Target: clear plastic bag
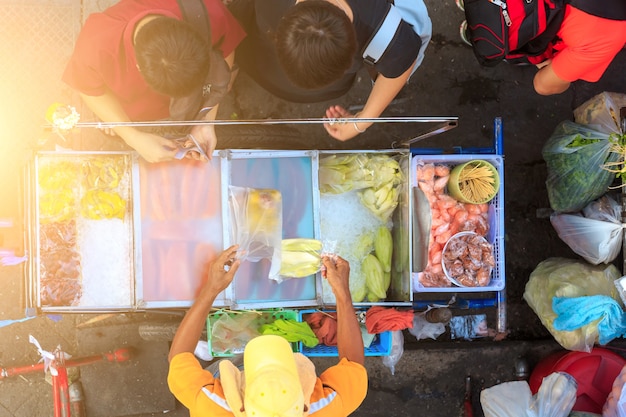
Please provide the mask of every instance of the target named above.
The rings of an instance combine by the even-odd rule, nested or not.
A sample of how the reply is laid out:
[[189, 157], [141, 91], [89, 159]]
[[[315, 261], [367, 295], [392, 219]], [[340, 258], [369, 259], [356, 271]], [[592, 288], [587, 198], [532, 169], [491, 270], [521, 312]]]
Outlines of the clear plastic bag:
[[523, 297], [540, 319], [543, 324], [561, 346], [569, 350], [590, 352], [598, 338], [598, 323], [596, 322], [585, 325], [575, 331], [560, 331], [556, 330], [553, 323], [557, 316], [552, 307], [554, 297], [580, 297], [592, 295], [607, 295], [619, 301], [619, 296], [613, 282], [622, 275], [613, 264], [598, 266], [594, 266], [582, 261], [560, 258], [549, 258], [540, 263], [531, 274], [526, 285]]
[[569, 374], [562, 372], [554, 372], [544, 378], [538, 391], [534, 396], [529, 409], [529, 417], [567, 417], [572, 409], [576, 401], [577, 383], [575, 379]]
[[618, 256], [622, 248], [623, 231], [624, 227], [621, 222], [621, 205], [608, 194], [587, 205], [580, 214], [573, 214], [555, 213], [551, 215], [550, 219], [553, 226], [562, 240], [576, 253], [592, 264], [610, 263]]
[[407, 330], [419, 340], [429, 338], [436, 340], [439, 336], [445, 332], [445, 324], [440, 322], [436, 323], [432, 323], [426, 320], [425, 316], [425, 312], [414, 313], [413, 327]]
[[600, 131], [608, 134], [613, 133], [621, 133], [620, 120], [620, 107], [626, 107], [626, 94], [607, 92], [603, 92], [593, 97], [578, 107], [574, 111], [574, 119], [576, 123], [592, 125]]
[[234, 354], [243, 352], [246, 344], [253, 338], [260, 335], [258, 330], [258, 326], [255, 322], [259, 314], [252, 312], [247, 313], [227, 314], [222, 314], [218, 319], [214, 321], [211, 330], [211, 349], [213, 353], [232, 353]]
[[252, 262], [257, 262], [264, 259], [271, 261], [271, 267], [269, 273], [269, 278], [281, 282], [279, 273], [281, 265], [282, 219], [282, 197], [279, 191], [271, 189], [258, 189], [233, 186], [229, 186], [229, 203], [231, 218], [231, 225], [230, 232], [231, 242], [240, 246], [238, 253], [241, 261], [246, 260]]
[[624, 366], [619, 374], [613, 382], [612, 389], [608, 396], [603, 408], [602, 415], [604, 417], [626, 417], [626, 366]]
[[542, 155], [547, 165], [547, 174], [546, 186], [551, 208], [558, 212], [574, 212], [579, 211], [587, 204], [605, 194], [616, 176], [605, 168], [606, 164], [616, 162], [619, 158], [619, 154], [610, 151], [609, 135], [587, 126], [568, 121], [559, 124], [542, 149]]
[[392, 345], [390, 355], [382, 357], [383, 364], [389, 368], [392, 375], [395, 375], [395, 366], [399, 361], [403, 354], [404, 336], [402, 330], [395, 330], [391, 332], [392, 340]]

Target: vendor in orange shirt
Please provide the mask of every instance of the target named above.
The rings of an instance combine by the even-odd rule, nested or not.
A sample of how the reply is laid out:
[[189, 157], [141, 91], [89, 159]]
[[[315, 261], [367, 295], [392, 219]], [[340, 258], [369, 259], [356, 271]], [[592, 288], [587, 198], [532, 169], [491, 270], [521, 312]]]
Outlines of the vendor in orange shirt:
[[317, 376], [314, 364], [302, 354], [292, 352], [290, 344], [283, 337], [272, 335], [258, 336], [247, 343], [243, 356], [243, 372], [229, 360], [219, 361], [219, 377], [204, 369], [194, 355], [194, 351], [212, 305], [218, 294], [230, 285], [240, 263], [236, 258], [238, 246], [234, 245], [227, 249], [210, 265], [208, 279], [202, 288], [199, 295], [181, 323], [173, 340], [168, 358], [170, 362], [168, 381], [169, 388], [178, 400], [190, 410], [190, 416], [287, 417], [313, 415], [317, 417], [336, 417], [347, 416], [356, 410], [365, 398], [367, 391], [367, 373], [364, 364], [364, 349], [360, 328], [352, 303], [349, 287], [349, 263], [341, 258], [323, 258], [326, 277], [336, 298], [337, 316], [337, 344], [340, 361]]
[[536, 92], [542, 95], [550, 95], [562, 93], [567, 90], [572, 82], [579, 80], [591, 82], [597, 82], [615, 57], [626, 44], [626, 21], [615, 20], [598, 17], [580, 10], [567, 4], [563, 22], [557, 34], [559, 40], [555, 45], [556, 52], [551, 60], [547, 60], [537, 65], [540, 69], [535, 76], [533, 84]]

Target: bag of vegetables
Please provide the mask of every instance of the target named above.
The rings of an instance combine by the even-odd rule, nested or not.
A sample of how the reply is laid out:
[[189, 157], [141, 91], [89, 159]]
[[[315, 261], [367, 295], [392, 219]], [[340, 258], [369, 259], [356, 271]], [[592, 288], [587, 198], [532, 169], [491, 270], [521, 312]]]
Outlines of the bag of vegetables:
[[603, 195], [611, 185], [615, 178], [615, 172], [608, 171], [606, 167], [612, 165], [619, 160], [620, 155], [612, 151], [611, 136], [596, 130], [591, 127], [564, 120], [557, 127], [542, 149], [542, 155], [547, 165], [547, 176], [546, 185], [551, 208], [557, 212], [572, 212], [580, 210], [589, 203]]

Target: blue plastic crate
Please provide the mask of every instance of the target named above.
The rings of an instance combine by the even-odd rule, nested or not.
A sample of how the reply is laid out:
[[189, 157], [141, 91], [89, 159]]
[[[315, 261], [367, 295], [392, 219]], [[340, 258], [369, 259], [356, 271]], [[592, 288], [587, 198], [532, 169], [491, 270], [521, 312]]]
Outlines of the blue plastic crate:
[[[365, 356], [389, 356], [391, 352], [392, 342], [392, 336], [390, 330], [376, 335], [369, 347], [366, 347], [364, 352]], [[302, 342], [299, 342], [299, 351], [306, 356], [311, 357], [338, 357], [338, 351], [337, 346], [329, 346], [321, 344], [311, 348], [303, 345]], [[305, 315], [320, 311], [322, 310], [313, 309], [299, 310], [299, 321], [304, 322], [306, 321], [304, 317]], [[334, 310], [323, 310], [323, 312], [334, 312]]]

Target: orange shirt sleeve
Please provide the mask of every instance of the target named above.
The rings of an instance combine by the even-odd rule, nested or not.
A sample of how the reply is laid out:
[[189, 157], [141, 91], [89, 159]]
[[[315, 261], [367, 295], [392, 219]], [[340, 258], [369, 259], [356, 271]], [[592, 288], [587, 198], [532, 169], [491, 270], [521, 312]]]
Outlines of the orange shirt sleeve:
[[562, 40], [562, 49], [552, 58], [552, 67], [556, 75], [561, 79], [572, 82], [578, 80], [584, 80], [590, 82], [595, 82], [599, 80], [613, 59], [626, 44], [626, 21], [620, 21], [601, 18], [588, 14], [568, 5], [566, 9], [564, 20], [558, 35]]
[[189, 352], [185, 352], [177, 355], [171, 360], [167, 380], [169, 389], [172, 393], [183, 405], [188, 408], [192, 417], [205, 415], [209, 415], [213, 417], [231, 417], [234, 415], [226, 403], [220, 380], [213, 377], [211, 373], [202, 368], [200, 364], [193, 354]]
[[367, 393], [368, 385], [367, 372], [364, 366], [343, 358], [338, 364], [327, 369], [319, 376], [317, 383], [311, 398], [311, 410], [309, 410], [311, 417], [324, 417], [347, 416], [356, 410], [364, 400]]

